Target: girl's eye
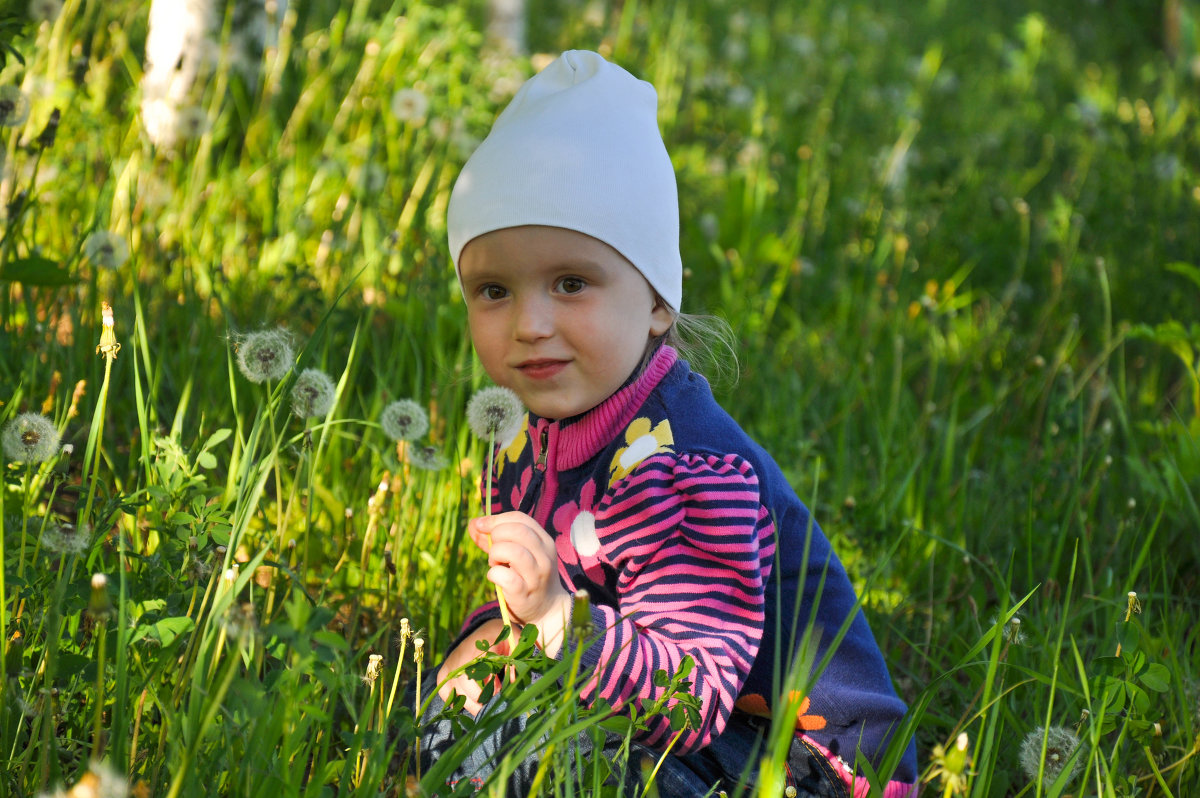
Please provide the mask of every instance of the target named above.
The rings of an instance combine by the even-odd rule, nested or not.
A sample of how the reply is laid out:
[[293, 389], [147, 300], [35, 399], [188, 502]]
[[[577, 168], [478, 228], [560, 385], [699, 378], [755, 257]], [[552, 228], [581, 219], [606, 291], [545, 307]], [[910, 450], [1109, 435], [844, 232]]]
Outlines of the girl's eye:
[[562, 293], [569, 294], [577, 293], [582, 290], [586, 284], [583, 279], [576, 277], [565, 277], [558, 281], [558, 288]]
[[498, 300], [503, 298], [507, 295], [507, 291], [501, 286], [494, 284], [487, 284], [480, 288], [479, 292], [482, 297], [488, 300]]

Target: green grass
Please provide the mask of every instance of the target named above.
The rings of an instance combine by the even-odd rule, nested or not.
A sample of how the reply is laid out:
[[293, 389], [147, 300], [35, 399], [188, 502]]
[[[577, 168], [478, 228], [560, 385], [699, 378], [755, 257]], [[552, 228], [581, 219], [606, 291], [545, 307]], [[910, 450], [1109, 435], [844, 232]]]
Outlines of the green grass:
[[[845, 560], [910, 713], [928, 793], [969, 795], [1191, 795], [1200, 790], [1199, 536], [1200, 352], [1200, 130], [1195, 7], [1182, 5], [1179, 48], [1168, 54], [1159, 2], [1067, 9], [1052, 3], [531, 3], [533, 49], [597, 48], [659, 87], [662, 127], [680, 179], [686, 310], [724, 315], [739, 334], [741, 382], [717, 386], [724, 405], [774, 454]], [[481, 449], [464, 425], [465, 402], [481, 383], [444, 240], [447, 193], [463, 159], [532, 65], [483, 48], [482, 4], [297, 3], [255, 80], [221, 67], [191, 98], [209, 121], [174, 151], [152, 146], [138, 116], [148, 3], [69, 0], [55, 23], [33, 24], [20, 8], [0, 12], [1, 86], [20, 86], [32, 102], [27, 122], [0, 130], [0, 426], [26, 410], [46, 413], [73, 449], [35, 468], [4, 458], [0, 602], [0, 797], [77, 783], [95, 755], [153, 795], [401, 795], [408, 765], [391, 757], [414, 726], [401, 686], [417, 674], [411, 629], [424, 640], [423, 680], [468, 610], [491, 593], [463, 526], [477, 512]], [[451, 464], [440, 472], [417, 471], [377, 424], [385, 405], [408, 396], [430, 410], [429, 441]], [[280, 326], [292, 334], [297, 367], [281, 380], [254, 385], [238, 373], [234, 346], [247, 332]], [[1021, 765], [1020, 740], [1041, 726], [1066, 726], [1081, 738], [1074, 777], [1045, 780]], [[294, 373], [321, 367], [339, 387], [330, 413], [303, 423], [288, 410]], [[568, 695], [524, 697], [543, 711], [535, 732], [561, 743], [603, 713], [581, 711]], [[111, 270], [86, 255], [85, 239], [107, 229], [129, 243], [130, 260]], [[430, 99], [423, 123], [391, 114], [393, 91], [413, 87]], [[114, 307], [117, 359], [99, 357], [102, 301]], [[603, 773], [587, 767], [579, 785], [544, 777], [548, 794], [586, 794]], [[84, 538], [78, 551], [48, 533], [69, 524]], [[62, 116], [52, 143], [39, 137], [56, 107]], [[381, 674], [366, 679], [371, 654], [383, 655]]]

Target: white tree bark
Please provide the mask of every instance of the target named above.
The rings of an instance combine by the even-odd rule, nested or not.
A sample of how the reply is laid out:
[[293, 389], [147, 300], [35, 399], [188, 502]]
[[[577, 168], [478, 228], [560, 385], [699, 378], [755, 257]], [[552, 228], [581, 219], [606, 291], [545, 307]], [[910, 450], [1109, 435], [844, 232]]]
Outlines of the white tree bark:
[[525, 0], [489, 0], [489, 18], [487, 32], [487, 38], [492, 42], [506, 48], [513, 54], [526, 54], [526, 15]]
[[145, 69], [141, 84], [142, 91], [141, 108], [143, 125], [150, 140], [159, 147], [173, 148], [184, 134], [186, 125], [185, 112], [196, 99], [194, 90], [198, 79], [215, 61], [219, 51], [215, 39], [218, 26], [217, 0], [154, 0], [150, 6]]
[[[141, 104], [142, 122], [148, 136], [155, 145], [169, 149], [200, 130], [206, 122], [200, 103], [205, 85], [220, 64], [240, 75], [253, 86], [257, 84], [263, 53], [277, 43], [287, 0], [153, 0], [150, 8]], [[233, 12], [228, 42], [220, 42], [224, 17], [227, 8]]]

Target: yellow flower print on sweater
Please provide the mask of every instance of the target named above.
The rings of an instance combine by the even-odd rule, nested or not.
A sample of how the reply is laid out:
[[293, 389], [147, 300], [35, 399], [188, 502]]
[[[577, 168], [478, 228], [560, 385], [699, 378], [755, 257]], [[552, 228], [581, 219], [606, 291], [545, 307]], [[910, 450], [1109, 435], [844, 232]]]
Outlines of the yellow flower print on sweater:
[[610, 465], [610, 486], [631, 473], [641, 461], [655, 454], [672, 451], [671, 447], [674, 441], [669, 422], [665, 419], [653, 428], [650, 419], [640, 416], [628, 426], [625, 432], [625, 445], [617, 450]]
[[528, 437], [526, 433], [527, 427], [527, 416], [517, 428], [515, 436], [506, 446], [502, 443], [496, 465], [496, 476], [502, 474], [506, 464], [517, 462], [527, 443]]

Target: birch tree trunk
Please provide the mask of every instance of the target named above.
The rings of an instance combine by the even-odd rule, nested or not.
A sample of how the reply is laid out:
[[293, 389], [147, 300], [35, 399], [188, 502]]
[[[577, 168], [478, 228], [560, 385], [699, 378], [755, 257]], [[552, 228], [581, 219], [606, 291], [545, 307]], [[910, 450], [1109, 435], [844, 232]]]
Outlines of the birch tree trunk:
[[[257, 91], [264, 52], [277, 43], [280, 25], [287, 7], [287, 0], [151, 0], [141, 103], [142, 122], [148, 137], [157, 146], [168, 150], [201, 130], [207, 121], [203, 107], [204, 91], [219, 67], [241, 76], [253, 94]], [[229, 37], [222, 39], [222, 33], [227, 27]]]
[[489, 41], [507, 49], [511, 54], [526, 54], [526, 15], [525, 0], [489, 0], [489, 15], [487, 37]]

